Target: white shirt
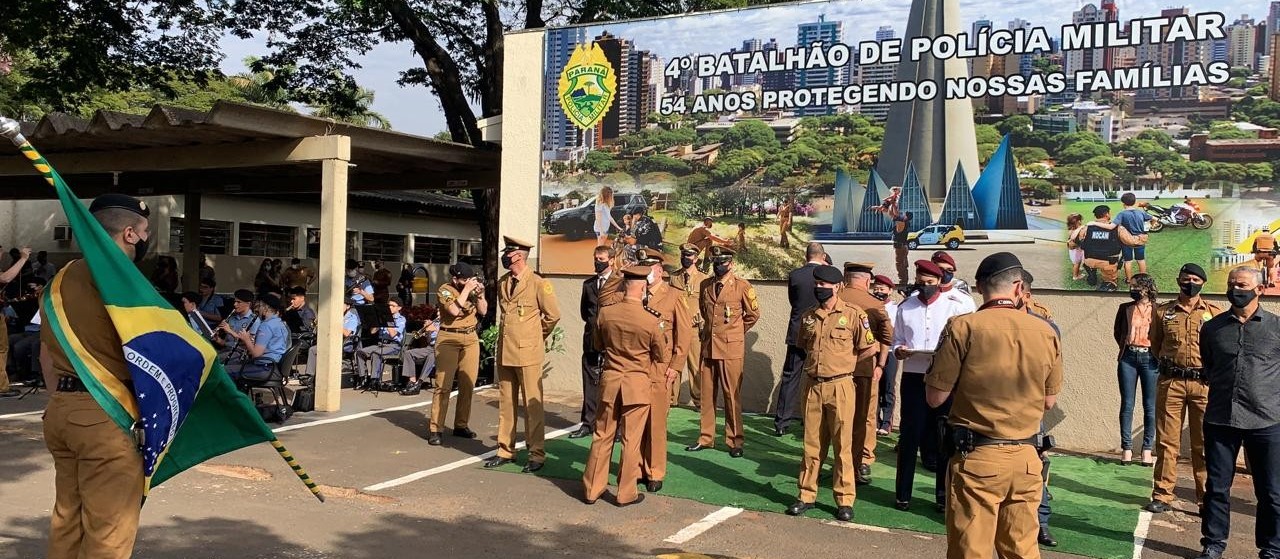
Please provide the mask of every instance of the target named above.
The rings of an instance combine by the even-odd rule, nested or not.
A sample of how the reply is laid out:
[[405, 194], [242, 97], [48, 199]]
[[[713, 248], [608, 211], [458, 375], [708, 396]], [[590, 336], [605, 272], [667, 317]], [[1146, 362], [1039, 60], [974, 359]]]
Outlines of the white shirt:
[[[926, 306], [915, 293], [900, 303], [897, 309], [897, 317], [894, 323], [894, 347], [905, 347], [909, 349], [933, 351], [937, 348], [940, 336], [950, 318], [956, 316], [972, 312], [974, 308], [973, 299], [962, 296], [947, 296], [955, 290], [939, 295], [933, 303]], [[911, 355], [903, 363], [903, 372], [923, 374], [927, 372], [932, 360], [932, 355]], [[968, 299], [968, 306], [964, 306], [964, 299]]]
[[891, 324], [896, 327], [897, 317], [897, 313], [900, 303], [891, 299], [885, 301], [885, 309]]

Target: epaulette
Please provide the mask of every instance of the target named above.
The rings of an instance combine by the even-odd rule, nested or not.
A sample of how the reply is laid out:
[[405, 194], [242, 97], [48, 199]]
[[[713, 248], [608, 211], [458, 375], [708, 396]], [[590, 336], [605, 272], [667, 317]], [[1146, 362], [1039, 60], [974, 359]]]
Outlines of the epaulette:
[[652, 315], [662, 320], [663, 316], [661, 312], [650, 307], [644, 304], [644, 309]]

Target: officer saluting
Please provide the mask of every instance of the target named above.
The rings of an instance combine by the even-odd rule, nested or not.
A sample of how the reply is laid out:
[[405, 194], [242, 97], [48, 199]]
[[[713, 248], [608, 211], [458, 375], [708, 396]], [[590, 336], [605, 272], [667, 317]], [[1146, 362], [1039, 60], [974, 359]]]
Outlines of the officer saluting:
[[669, 356], [665, 331], [669, 326], [660, 313], [644, 306], [645, 283], [653, 267], [638, 265], [623, 270], [625, 298], [619, 303], [603, 307], [600, 311], [594, 336], [595, 346], [602, 349], [603, 369], [600, 383], [599, 404], [591, 448], [584, 471], [585, 504], [593, 504], [603, 494], [608, 481], [610, 465], [618, 423], [622, 421], [624, 428], [621, 438], [623, 448], [620, 460], [616, 501], [620, 507], [642, 502], [645, 496], [637, 491], [641, 462], [640, 444], [647, 422], [653, 392], [651, 388], [651, 370]]
[[814, 295], [819, 304], [802, 313], [796, 340], [807, 356], [805, 363], [804, 453], [799, 478], [799, 500], [787, 509], [787, 514], [797, 516], [812, 508], [817, 497], [818, 479], [828, 442], [835, 447], [835, 462], [833, 468], [833, 491], [838, 508], [835, 516], [839, 521], [851, 522], [856, 494], [854, 479], [854, 455], [862, 450], [862, 441], [855, 438], [854, 412], [859, 386], [854, 381], [854, 370], [858, 360], [875, 355], [879, 347], [872, 333], [867, 314], [835, 294], [841, 290], [842, 273], [834, 266], [817, 266], [812, 272], [815, 282]]
[[731, 457], [743, 457], [743, 435], [740, 399], [746, 333], [759, 319], [759, 307], [754, 289], [749, 282], [736, 276], [732, 271], [735, 252], [727, 248], [716, 246], [710, 249], [715, 277], [702, 283], [701, 312], [704, 324], [701, 378], [700, 425], [700, 436], [697, 442], [685, 448], [691, 452], [711, 448], [714, 443], [716, 390], [722, 393], [725, 415], [725, 439]]
[[1015, 255], [1003, 251], [986, 257], [976, 271], [977, 286], [985, 301], [977, 312], [952, 318], [943, 333], [925, 381], [928, 405], [938, 407], [954, 394], [949, 423], [956, 454], [948, 464], [950, 480], [946, 508], [948, 559], [991, 559], [995, 550], [1004, 558], [1039, 558], [1037, 510], [1042, 492], [1041, 463], [1037, 453], [1040, 424], [1045, 410], [1053, 408], [1062, 383], [1062, 362], [1058, 338], [1046, 322], [1018, 308], [1023, 288], [1022, 266]]

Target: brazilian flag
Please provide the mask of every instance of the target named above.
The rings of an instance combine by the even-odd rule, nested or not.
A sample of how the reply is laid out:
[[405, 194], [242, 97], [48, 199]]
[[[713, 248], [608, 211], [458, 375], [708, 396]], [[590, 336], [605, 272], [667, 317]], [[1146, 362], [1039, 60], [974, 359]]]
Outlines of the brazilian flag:
[[181, 472], [211, 458], [261, 442], [270, 442], [312, 491], [323, 500], [316, 487], [279, 442], [248, 397], [236, 388], [210, 344], [189, 326], [185, 318], [166, 301], [121, 250], [54, 169], [19, 132], [15, 121], [0, 118], [0, 133], [9, 136], [56, 192], [113, 324], [118, 333], [133, 382], [130, 388], [84, 350], [78, 333], [67, 327], [65, 297], [76, 295], [64, 292], [60, 273], [46, 291], [42, 305], [43, 315], [88, 391], [120, 428], [132, 437], [136, 427], [146, 433], [139, 450], [143, 455], [144, 492]]

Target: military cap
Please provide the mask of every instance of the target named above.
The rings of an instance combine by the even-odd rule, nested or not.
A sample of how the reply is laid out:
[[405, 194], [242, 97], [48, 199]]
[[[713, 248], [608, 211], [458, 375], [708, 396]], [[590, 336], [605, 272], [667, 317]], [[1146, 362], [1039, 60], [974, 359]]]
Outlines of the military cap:
[[305, 296], [307, 292], [305, 287], [300, 286], [296, 286], [288, 289], [288, 295], [293, 296], [302, 295], [300, 296]]
[[636, 259], [638, 263], [647, 266], [664, 263], [665, 259], [663, 254], [659, 249], [647, 248], [645, 249], [641, 249], [636, 252]]
[[871, 273], [874, 267], [874, 263], [864, 262], [844, 262], [843, 267], [845, 273], [862, 272]]
[[917, 275], [929, 275], [941, 278], [944, 273], [936, 264], [929, 260], [917, 260], [914, 264], [915, 270]]
[[1022, 271], [1022, 278], [1024, 283], [1029, 285], [1034, 283], [1034, 277], [1031, 272], [1030, 272], [1024, 268]]
[[283, 310], [283, 306], [279, 297], [272, 293], [267, 293], [258, 298], [258, 303], [269, 307], [278, 313]]
[[345, 263], [345, 268], [349, 270], [355, 269], [359, 267], [360, 265], [358, 261], [354, 259], [347, 259]]
[[624, 278], [629, 279], [646, 279], [652, 270], [651, 266], [639, 265], [636, 265], [625, 268], [623, 271]]
[[842, 282], [843, 278], [842, 274], [839, 269], [838, 269], [833, 266], [824, 265], [815, 267], [813, 272], [813, 276], [815, 280], [834, 284], [838, 284]]
[[234, 299], [238, 301], [251, 303], [255, 301], [255, 297], [253, 292], [249, 290], [245, 289], [238, 289], [233, 294]]
[[531, 250], [534, 244], [511, 236], [503, 236], [504, 246], [502, 252], [521, 251], [527, 251]]
[[116, 208], [130, 211], [144, 218], [148, 218], [150, 214], [150, 210], [144, 201], [124, 194], [109, 193], [98, 197], [92, 202], [89, 209], [90, 213], [95, 213], [101, 210]]
[[872, 280], [873, 284], [881, 284], [886, 286], [892, 289], [892, 288], [896, 287], [894, 281], [890, 278], [886, 276], [882, 275], [875, 275]]
[[1181, 268], [1179, 272], [1181, 274], [1186, 274], [1198, 277], [1203, 281], [1207, 281], [1207, 275], [1202, 267], [1194, 263], [1186, 263]]
[[731, 260], [736, 255], [735, 251], [729, 248], [720, 246], [713, 246], [710, 250], [712, 260], [716, 262], [722, 262]]
[[987, 256], [980, 263], [975, 274], [975, 279], [980, 282], [997, 274], [1016, 268], [1022, 268], [1022, 265], [1017, 256], [1009, 252], [998, 252]]
[[958, 267], [953, 257], [944, 251], [935, 251], [930, 260], [936, 264], [946, 264], [954, 268], [958, 268]]
[[453, 277], [470, 278], [476, 275], [474, 270], [471, 265], [465, 262], [459, 262], [450, 266], [448, 270], [449, 274]]
[[690, 243], [685, 243], [680, 246], [680, 251], [682, 255], [688, 256], [692, 256], [696, 255], [701, 251], [697, 245]]

